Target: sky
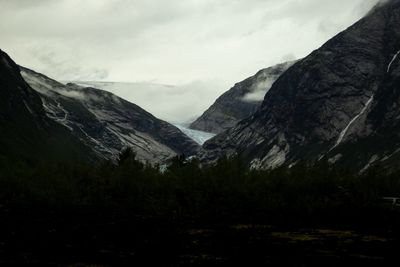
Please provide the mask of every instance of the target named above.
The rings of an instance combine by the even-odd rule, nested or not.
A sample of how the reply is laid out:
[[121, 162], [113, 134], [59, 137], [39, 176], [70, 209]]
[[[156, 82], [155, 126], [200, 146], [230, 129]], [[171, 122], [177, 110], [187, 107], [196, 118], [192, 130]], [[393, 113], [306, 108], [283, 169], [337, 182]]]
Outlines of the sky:
[[[5, 51], [19, 64], [33, 69], [61, 81], [111, 81], [160, 84], [169, 89], [161, 99], [155, 97], [151, 102], [157, 107], [157, 101], [171, 102], [175, 109], [182, 114], [180, 118], [165, 117], [160, 110], [156, 115], [168, 120], [183, 121], [200, 114], [222, 93], [238, 82], [266, 67], [286, 61], [304, 57], [366, 14], [379, 0], [173, 0], [0, 0], [0, 48]], [[149, 107], [151, 103], [137, 103], [133, 88], [130, 93], [125, 92], [124, 97], [137, 104]], [[148, 94], [157, 94], [157, 90], [150, 90]], [[179, 101], [173, 96], [180, 93]], [[191, 106], [192, 110], [187, 110], [187, 106]]]

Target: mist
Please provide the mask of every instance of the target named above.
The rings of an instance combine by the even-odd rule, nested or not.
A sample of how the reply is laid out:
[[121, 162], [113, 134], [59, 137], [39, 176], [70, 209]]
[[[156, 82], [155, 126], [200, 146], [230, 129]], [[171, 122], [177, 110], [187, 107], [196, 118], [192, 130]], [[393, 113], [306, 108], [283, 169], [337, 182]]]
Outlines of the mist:
[[258, 102], [263, 100], [267, 92], [268, 92], [275, 80], [269, 79], [266, 80], [261, 82], [259, 82], [252, 88], [250, 93], [246, 94], [243, 98], [243, 101], [250, 102]]
[[175, 124], [188, 124], [193, 121], [205, 111], [208, 107], [219, 95], [225, 89], [223, 85], [215, 81], [203, 82], [197, 81], [177, 86], [151, 83], [128, 83], [106, 82], [90, 82], [77, 82], [79, 85], [98, 88], [111, 92], [129, 101], [138, 105], [142, 108], [159, 118]]

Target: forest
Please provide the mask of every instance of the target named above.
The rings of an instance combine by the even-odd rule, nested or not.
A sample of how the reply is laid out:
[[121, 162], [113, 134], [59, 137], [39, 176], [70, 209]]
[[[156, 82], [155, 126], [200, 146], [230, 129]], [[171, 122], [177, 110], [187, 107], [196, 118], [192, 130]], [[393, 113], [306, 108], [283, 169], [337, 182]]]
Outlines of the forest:
[[320, 162], [311, 167], [300, 164], [290, 169], [282, 168], [271, 171], [249, 170], [241, 160], [239, 156], [221, 159], [214, 166], [202, 167], [197, 158], [186, 160], [184, 156], [174, 158], [168, 167], [145, 165], [136, 160], [134, 152], [126, 148], [119, 156], [117, 162], [105, 161], [98, 164], [88, 164], [44, 162], [32, 164], [15, 161], [2, 164], [0, 176], [0, 199], [2, 208], [22, 209], [27, 208], [31, 209], [44, 208], [51, 210], [75, 209], [108, 210], [115, 212], [139, 214], [145, 216], [158, 216], [180, 220], [220, 221], [226, 220], [244, 223], [257, 222], [285, 223], [292, 224], [307, 223], [346, 224], [352, 222], [373, 223], [375, 216], [380, 216], [381, 223], [386, 213], [396, 214], [396, 207], [382, 198], [389, 197], [396, 197], [400, 189], [399, 173], [388, 173], [377, 165], [361, 176], [349, 171], [331, 168], [327, 162]]
[[[120, 153], [117, 162], [107, 161], [92, 165], [42, 162], [34, 164], [20, 161], [2, 161], [0, 180], [0, 213], [2, 218], [0, 226], [0, 252], [13, 263], [21, 251], [30, 251], [28, 259], [48, 259], [49, 248], [53, 249], [54, 260], [58, 262], [68, 250], [68, 261], [111, 263], [119, 262], [130, 263], [145, 259], [173, 263], [183, 261], [173, 258], [187, 249], [196, 254], [196, 248], [187, 248], [187, 242], [191, 243], [192, 233], [209, 236], [198, 229], [209, 229], [223, 236], [213, 236], [209, 242], [198, 247], [203, 249], [215, 246], [214, 250], [221, 250], [228, 254], [227, 258], [232, 259], [233, 251], [225, 251], [230, 242], [241, 235], [229, 231], [233, 229], [246, 231], [245, 237], [269, 238], [276, 233], [292, 233], [282, 238], [293, 238], [297, 245], [300, 229], [315, 229], [300, 233], [300, 241], [307, 241], [316, 229], [335, 229], [335, 240], [341, 240], [348, 229], [370, 237], [372, 233], [378, 233], [378, 240], [392, 240], [396, 245], [400, 218], [400, 207], [392, 199], [383, 199], [397, 196], [400, 191], [399, 173], [388, 173], [378, 166], [361, 175], [342, 170], [331, 168], [327, 162], [320, 162], [312, 167], [299, 165], [289, 169], [282, 168], [271, 171], [249, 170], [242, 162], [239, 156], [221, 159], [213, 166], [202, 166], [197, 159], [186, 160], [184, 156], [174, 158], [169, 167], [144, 165], [135, 159], [135, 155], [129, 148]], [[114, 250], [122, 248], [139, 250], [138, 254], [119, 257]], [[214, 262], [218, 257], [204, 259], [200, 258], [190, 259], [188, 263]], [[109, 256], [99, 256], [104, 246], [109, 248]], [[387, 253], [397, 246], [391, 244], [380, 252]], [[150, 258], [151, 253], [163, 255], [167, 258]], [[243, 252], [241, 260], [248, 259], [248, 252]], [[258, 250], [272, 243], [255, 246]], [[273, 258], [283, 253], [280, 247]], [[249, 249], [244, 243], [238, 247]], [[364, 247], [357, 243], [357, 249]], [[375, 250], [383, 249], [381, 244]], [[253, 257], [261, 262], [263, 258]], [[370, 246], [378, 243], [365, 243]], [[323, 234], [322, 241], [328, 237]], [[70, 242], [69, 249], [64, 248]]]

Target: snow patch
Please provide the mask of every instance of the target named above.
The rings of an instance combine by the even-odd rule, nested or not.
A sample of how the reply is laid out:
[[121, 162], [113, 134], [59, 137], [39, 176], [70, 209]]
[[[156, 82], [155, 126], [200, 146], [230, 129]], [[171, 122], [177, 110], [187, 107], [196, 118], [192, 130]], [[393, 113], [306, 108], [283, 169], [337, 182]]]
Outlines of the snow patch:
[[372, 102], [374, 98], [374, 95], [372, 95], [368, 101], [366, 103], [362, 109], [348, 124], [340, 134], [337, 140], [335, 145], [330, 149], [330, 151], [337, 147], [343, 140], [347, 133], [349, 129], [358, 118], [364, 114]]
[[370, 168], [372, 164], [378, 160], [379, 159], [378, 155], [373, 155], [370, 159], [369, 161], [359, 173], [362, 174]]
[[57, 103], [57, 108], [61, 110], [64, 114], [64, 117], [59, 121], [61, 121], [65, 123], [69, 122], [68, 121], [67, 118], [68, 120], [68, 115], [69, 115], [68, 111], [65, 110], [60, 103]]
[[342, 158], [343, 156], [342, 154], [338, 154], [333, 157], [328, 159], [328, 163], [333, 164], [334, 164]]
[[396, 154], [400, 152], [400, 148], [397, 149], [392, 153], [389, 155], [384, 156], [380, 161], [383, 162], [389, 159], [395, 155]]
[[[73, 131], [73, 129], [69, 124], [71, 123], [68, 121], [68, 117], [69, 113], [62, 107], [60, 103], [57, 102], [57, 106], [52, 105], [52, 104], [47, 102], [44, 98], [41, 98], [43, 104], [42, 104], [47, 116], [51, 119], [67, 128], [71, 131]], [[62, 113], [61, 117], [60, 113]]]
[[387, 73], [389, 73], [392, 65], [399, 55], [400, 53], [400, 49], [393, 57], [389, 64], [388, 65], [387, 69]]

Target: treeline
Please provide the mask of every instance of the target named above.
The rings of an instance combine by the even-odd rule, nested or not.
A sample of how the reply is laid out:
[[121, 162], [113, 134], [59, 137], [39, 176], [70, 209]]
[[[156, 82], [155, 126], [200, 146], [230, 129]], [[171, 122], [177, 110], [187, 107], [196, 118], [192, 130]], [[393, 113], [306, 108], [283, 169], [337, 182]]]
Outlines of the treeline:
[[398, 222], [398, 208], [388, 203], [382, 202], [382, 198], [388, 196], [400, 196], [400, 173], [386, 174], [384, 170], [377, 167], [360, 176], [343, 170], [331, 169], [328, 164], [322, 163], [312, 168], [297, 166], [291, 169], [278, 169], [270, 172], [264, 171], [248, 170], [239, 157], [223, 158], [214, 166], [201, 169], [196, 159], [187, 161], [184, 157], [176, 157], [170, 166], [162, 171], [157, 167], [148, 166], [138, 162], [130, 149], [121, 153], [117, 164], [105, 162], [96, 166], [41, 163], [34, 167], [18, 162], [3, 162], [0, 175], [0, 209], [36, 209], [61, 211], [66, 210], [95, 210], [107, 213], [152, 216], [176, 220], [210, 222], [264, 223], [295, 224], [357, 224], [361, 222], [371, 224], [394, 224]]

